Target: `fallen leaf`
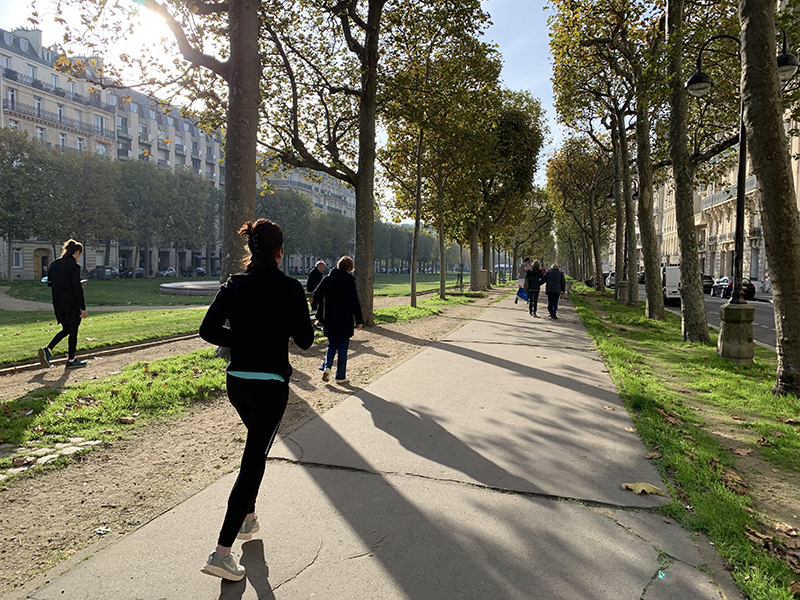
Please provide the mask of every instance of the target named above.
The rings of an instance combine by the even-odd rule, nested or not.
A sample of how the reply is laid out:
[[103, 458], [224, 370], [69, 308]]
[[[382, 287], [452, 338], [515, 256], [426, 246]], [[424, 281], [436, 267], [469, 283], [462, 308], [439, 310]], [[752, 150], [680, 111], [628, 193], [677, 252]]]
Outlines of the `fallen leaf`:
[[783, 418], [779, 417], [778, 420], [785, 423], [790, 424], [800, 424], [800, 420], [792, 418]]
[[789, 536], [793, 537], [797, 537], [799, 533], [798, 532], [797, 528], [785, 523], [780, 523], [775, 526], [776, 530]]
[[662, 415], [663, 418], [669, 423], [673, 425], [684, 425], [683, 421], [677, 417], [668, 413], [664, 410], [660, 408], [656, 408], [657, 412]]
[[636, 432], [636, 429], [632, 427], [627, 427], [626, 426], [625, 431], [630, 432]]
[[800, 581], [795, 581], [791, 584], [790, 588], [790, 592], [791, 592], [796, 595], [800, 595]]
[[662, 458], [662, 456], [660, 453], [656, 452], [649, 452], [647, 456], [648, 459], [653, 459]]
[[728, 488], [737, 493], [742, 495], [746, 495], [748, 486], [740, 476], [728, 469], [722, 468], [722, 475], [723, 481]]
[[758, 444], [762, 446], [771, 446], [774, 445], [765, 438], [766, 437], [760, 437], [757, 441]]
[[132, 417], [119, 417], [119, 422], [123, 424], [131, 424], [135, 423], [136, 418]]
[[621, 485], [622, 489], [626, 489], [632, 491], [636, 494], [640, 495], [645, 494], [651, 494], [665, 496], [666, 494], [659, 488], [648, 483], [637, 482], [639, 483], [624, 483]]
[[769, 433], [776, 437], [781, 437], [786, 435], [785, 433], [775, 430], [770, 430]]
[[607, 406], [603, 406], [604, 410], [611, 411], [615, 411], [615, 408]]
[[735, 454], [742, 456], [746, 456], [752, 454], [753, 450], [751, 449], [732, 449], [731, 451]]
[[731, 418], [735, 420], [744, 421], [745, 421], [745, 418], [737, 415], [731, 415]]

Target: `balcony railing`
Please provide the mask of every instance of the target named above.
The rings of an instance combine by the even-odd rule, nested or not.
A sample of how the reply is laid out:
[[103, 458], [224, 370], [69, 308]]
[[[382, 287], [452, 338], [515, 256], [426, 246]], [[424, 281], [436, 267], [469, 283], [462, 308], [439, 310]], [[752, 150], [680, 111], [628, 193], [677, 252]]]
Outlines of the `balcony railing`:
[[713, 236], [709, 236], [708, 239], [708, 243], [711, 244], [715, 244], [718, 240], [717, 236], [715, 235]]
[[132, 150], [119, 148], [117, 150], [117, 157], [120, 159], [125, 160], [132, 159], [134, 155]]
[[146, 133], [139, 133], [138, 140], [139, 144], [152, 145], [152, 140], [148, 137]]
[[198, 149], [192, 149], [191, 152], [191, 156], [194, 158], [201, 158], [202, 156], [202, 154], [200, 150]]
[[175, 152], [178, 154], [184, 155], [186, 154], [185, 150], [185, 146], [182, 144], [175, 144]]
[[129, 139], [133, 139], [131, 128], [126, 126], [118, 125], [116, 128], [118, 138], [119, 137]]
[[[737, 185], [735, 184], [727, 188], [715, 193], [703, 199], [702, 204], [703, 209], [709, 208], [717, 204], [719, 204], [735, 198], [737, 194]], [[750, 175], [745, 182], [745, 193], [746, 193], [755, 189], [757, 185], [757, 181], [755, 175]]]
[[206, 162], [210, 164], [212, 164], [216, 163], [216, 159], [214, 155], [212, 154], [206, 154], [205, 159]]
[[58, 114], [16, 101], [5, 98], [3, 101], [3, 109], [9, 112], [40, 119], [47, 122], [78, 130], [111, 139], [115, 138], [114, 131], [99, 127], [71, 118], [62, 116]]
[[40, 80], [11, 69], [3, 67], [3, 77], [10, 81], [15, 81], [31, 87], [51, 93], [57, 96], [111, 113], [115, 113], [117, 108], [113, 105], [104, 103], [97, 99], [92, 97], [88, 97], [72, 92], [63, 89]]
[[762, 235], [762, 229], [759, 225], [758, 227], [751, 227], [749, 231], [749, 236], [752, 237], [761, 237]]
[[162, 140], [159, 139], [157, 145], [160, 150], [169, 150], [169, 145]]

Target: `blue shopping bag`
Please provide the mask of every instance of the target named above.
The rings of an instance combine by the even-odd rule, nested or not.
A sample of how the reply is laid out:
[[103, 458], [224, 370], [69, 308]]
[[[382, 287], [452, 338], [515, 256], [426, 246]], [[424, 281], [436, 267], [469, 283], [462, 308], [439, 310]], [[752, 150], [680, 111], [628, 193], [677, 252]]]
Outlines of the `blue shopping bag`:
[[522, 288], [518, 288], [517, 294], [515, 295], [521, 299], [527, 302], [529, 299], [529, 295], [527, 291]]

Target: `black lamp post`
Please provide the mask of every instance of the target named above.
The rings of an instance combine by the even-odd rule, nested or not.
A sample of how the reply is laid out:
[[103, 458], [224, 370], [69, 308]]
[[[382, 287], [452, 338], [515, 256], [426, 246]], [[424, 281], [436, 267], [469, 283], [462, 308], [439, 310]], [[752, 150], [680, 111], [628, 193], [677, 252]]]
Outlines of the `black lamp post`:
[[[743, 97], [740, 103], [739, 158], [738, 163], [736, 218], [734, 264], [734, 278], [732, 296], [729, 304], [739, 306], [747, 304], [742, 297], [744, 230], [746, 165], [747, 156], [746, 145], [746, 129], [744, 119]], [[752, 358], [752, 313], [752, 308], [742, 309], [747, 311], [748, 315], [725, 305], [720, 312], [723, 327], [720, 333], [718, 351], [722, 350], [722, 346], [727, 343], [738, 347], [730, 352], [730, 358]], [[708, 93], [713, 85], [713, 79], [702, 71], [701, 61], [703, 50], [712, 42], [719, 39], [733, 40], [741, 51], [741, 43], [738, 38], [728, 35], [719, 35], [709, 38], [701, 47], [698, 54], [695, 73], [687, 80], [685, 87], [688, 93], [697, 98]], [[777, 57], [778, 74], [782, 84], [794, 76], [800, 66], [800, 60], [787, 52], [786, 32], [783, 32], [783, 53]], [[724, 328], [728, 322], [731, 326], [732, 331], [729, 342]], [[743, 350], [744, 338], [748, 338], [749, 350]], [[749, 328], [749, 335], [746, 334], [745, 325]], [[722, 351], [723, 356], [728, 353]]]
[[[744, 121], [744, 105], [740, 102], [739, 156], [738, 163], [735, 241], [734, 258], [734, 279], [731, 303], [738, 304], [746, 303], [742, 297], [744, 230], [746, 164], [747, 157], [746, 148], [746, 129]], [[685, 87], [689, 94], [696, 97], [702, 97], [709, 92], [714, 83], [710, 76], [702, 71], [701, 61], [703, 50], [713, 41], [720, 39], [727, 39], [735, 41], [741, 52], [741, 43], [738, 38], [728, 35], [718, 35], [710, 38], [701, 46], [698, 54], [695, 73], [687, 80]], [[794, 55], [787, 53], [787, 43], [785, 31], [783, 33], [783, 53], [777, 57], [778, 71], [779, 77], [782, 83], [787, 81], [794, 76], [800, 66], [800, 62]]]
[[[620, 281], [628, 281], [628, 266], [627, 243], [628, 234], [626, 233], [623, 237], [623, 255], [624, 259], [623, 264], [623, 271], [621, 275], [618, 279]], [[638, 200], [639, 195], [638, 182], [636, 179], [631, 179], [631, 183], [635, 184], [636, 189], [632, 195], [634, 201]], [[608, 199], [614, 199], [615, 197], [612, 184], [612, 189], [606, 197]]]

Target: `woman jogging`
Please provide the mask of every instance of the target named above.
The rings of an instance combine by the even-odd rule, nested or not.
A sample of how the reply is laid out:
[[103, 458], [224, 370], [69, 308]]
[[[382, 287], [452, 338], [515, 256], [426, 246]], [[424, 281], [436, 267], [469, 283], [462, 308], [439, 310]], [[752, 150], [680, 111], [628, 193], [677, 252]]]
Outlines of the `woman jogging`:
[[52, 289], [52, 300], [57, 321], [62, 326], [62, 330], [55, 335], [48, 346], [39, 349], [38, 354], [40, 362], [44, 366], [50, 367], [54, 348], [63, 338], [68, 337], [68, 356], [66, 368], [86, 367], [87, 361], [76, 360], [77, 338], [78, 330], [82, 319], [88, 317], [84, 299], [83, 288], [80, 275], [81, 269], [77, 262], [83, 251], [83, 244], [70, 239], [63, 246], [62, 256], [49, 265], [47, 283]]
[[345, 256], [338, 261], [337, 266], [321, 281], [314, 294], [314, 302], [317, 307], [316, 317], [323, 325], [323, 333], [329, 339], [325, 360], [320, 368], [323, 372], [322, 377], [324, 382], [329, 382], [334, 359], [338, 353], [336, 376], [336, 383], [344, 385], [349, 381], [346, 376], [347, 354], [350, 339], [354, 334], [354, 320], [358, 329], [362, 329], [363, 320], [354, 277], [351, 273], [354, 267], [354, 262], [352, 258]]
[[288, 357], [288, 344], [290, 337], [301, 349], [308, 349], [313, 344], [313, 331], [302, 285], [279, 270], [283, 254], [283, 233], [278, 225], [266, 219], [259, 219], [255, 223], [247, 222], [238, 232], [246, 237], [250, 256], [246, 262], [244, 273], [231, 276], [221, 287], [200, 326], [200, 337], [213, 344], [230, 348], [230, 361], [227, 368], [227, 395], [248, 430], [239, 474], [228, 499], [227, 509], [216, 548], [200, 571], [228, 580], [239, 581], [245, 576], [245, 570], [231, 555], [231, 548], [235, 539], [249, 540], [260, 528], [255, 513], [255, 503], [265, 468], [266, 458], [287, 405], [292, 370]]

